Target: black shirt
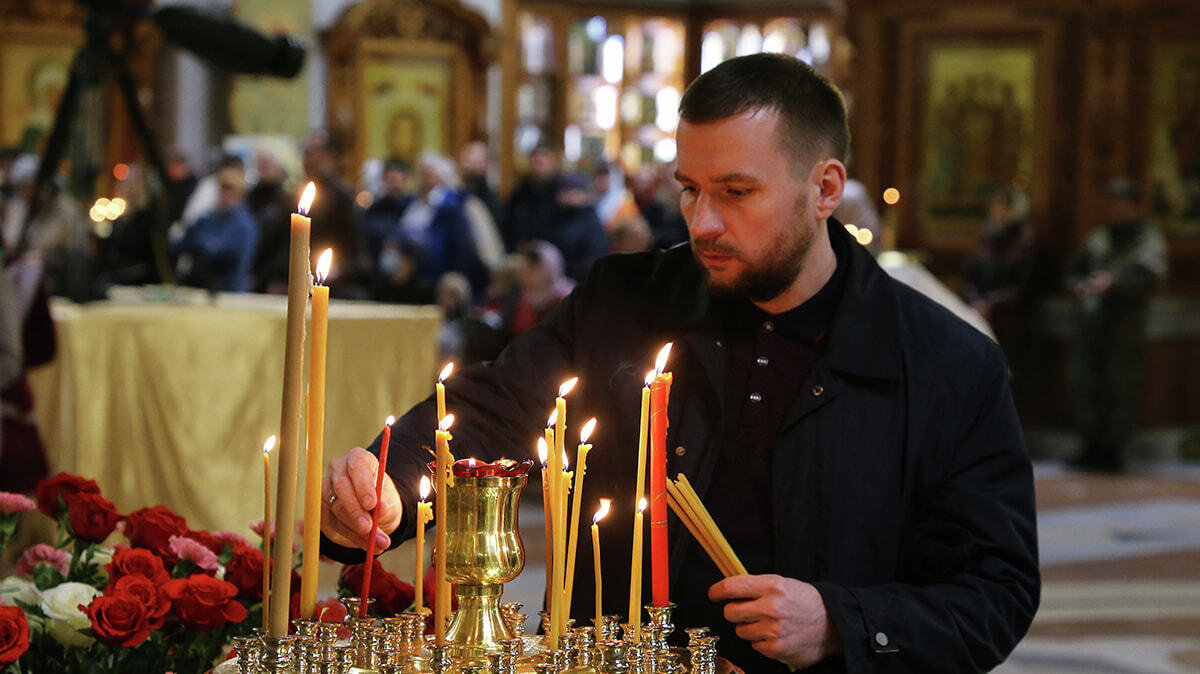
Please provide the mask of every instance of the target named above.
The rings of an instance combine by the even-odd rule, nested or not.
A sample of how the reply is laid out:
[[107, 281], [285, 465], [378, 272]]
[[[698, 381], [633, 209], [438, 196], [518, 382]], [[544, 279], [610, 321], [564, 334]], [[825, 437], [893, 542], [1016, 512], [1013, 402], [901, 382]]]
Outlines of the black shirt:
[[[750, 574], [774, 573], [772, 542], [774, 525], [772, 510], [771, 448], [784, 418], [821, 352], [825, 333], [837, 308], [845, 281], [845, 252], [833, 246], [839, 262], [829, 281], [811, 299], [781, 314], [770, 315], [744, 299], [724, 298], [719, 314], [724, 336], [725, 369], [723, 438], [713, 480], [703, 500], [712, 517]], [[691, 543], [678, 587], [672, 594], [679, 606], [676, 622], [681, 625], [707, 625], [719, 639], [720, 654], [748, 672], [787, 672], [786, 667], [755, 652], [749, 643], [737, 637], [733, 626], [723, 618], [723, 606], [707, 600], [708, 588], [722, 577], [698, 543]], [[811, 527], [798, 527], [798, 531], [812, 531]], [[815, 566], [808, 571], [815, 577]]]

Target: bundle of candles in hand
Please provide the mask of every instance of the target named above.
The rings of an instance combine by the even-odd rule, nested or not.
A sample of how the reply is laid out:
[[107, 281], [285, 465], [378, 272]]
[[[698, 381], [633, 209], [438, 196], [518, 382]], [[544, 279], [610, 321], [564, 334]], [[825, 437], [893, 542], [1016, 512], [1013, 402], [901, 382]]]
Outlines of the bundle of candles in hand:
[[667, 481], [668, 502], [671, 508], [699, 543], [725, 577], [748, 574], [746, 570], [719, 529], [685, 476], [681, 472], [675, 481]]

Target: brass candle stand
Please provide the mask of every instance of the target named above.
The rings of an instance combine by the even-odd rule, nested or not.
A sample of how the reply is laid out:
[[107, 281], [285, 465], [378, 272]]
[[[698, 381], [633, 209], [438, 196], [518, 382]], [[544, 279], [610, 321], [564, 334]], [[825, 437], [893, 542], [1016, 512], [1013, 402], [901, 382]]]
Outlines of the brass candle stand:
[[[525, 635], [521, 604], [501, 603], [504, 584], [516, 578], [524, 567], [524, 550], [517, 528], [517, 505], [527, 477], [457, 476], [447, 491], [446, 551], [435, 550], [433, 554], [445, 554], [448, 579], [453, 582], [459, 605], [450, 620], [444, 645], [438, 647], [426, 633], [429, 611], [382, 618], [360, 617], [360, 598], [343, 598], [348, 615], [342, 624], [305, 620], [294, 621], [295, 635], [276, 639], [262, 634], [235, 639], [239, 657], [217, 668], [223, 674], [346, 674], [370, 672], [385, 674], [536, 674], [717, 674], [723, 670], [716, 655], [716, 639], [703, 628], [689, 629], [687, 650], [670, 649], [668, 639], [674, 630], [672, 615], [675, 605], [644, 607], [648, 618], [638, 631], [617, 616], [603, 616], [599, 625], [575, 628], [570, 620], [559, 649], [550, 651], [544, 637]], [[349, 629], [350, 639], [338, 639], [338, 627]]]

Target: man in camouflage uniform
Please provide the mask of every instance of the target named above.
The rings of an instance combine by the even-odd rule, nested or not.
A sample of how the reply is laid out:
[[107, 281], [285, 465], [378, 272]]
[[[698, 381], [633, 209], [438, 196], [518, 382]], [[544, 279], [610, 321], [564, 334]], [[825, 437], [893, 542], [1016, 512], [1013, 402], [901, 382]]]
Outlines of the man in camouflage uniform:
[[1068, 285], [1078, 299], [1078, 330], [1070, 363], [1076, 424], [1083, 440], [1083, 451], [1073, 464], [1087, 470], [1118, 472], [1123, 468], [1122, 449], [1134, 432], [1149, 299], [1167, 273], [1167, 254], [1165, 242], [1159, 231], [1145, 219], [1139, 187], [1127, 178], [1116, 178], [1108, 185], [1108, 224], [1092, 232], [1068, 269]]

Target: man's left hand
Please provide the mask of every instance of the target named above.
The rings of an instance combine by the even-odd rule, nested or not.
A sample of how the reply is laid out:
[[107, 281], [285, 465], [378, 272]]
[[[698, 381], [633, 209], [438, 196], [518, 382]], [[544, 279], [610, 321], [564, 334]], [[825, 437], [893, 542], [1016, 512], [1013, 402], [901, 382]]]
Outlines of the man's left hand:
[[751, 642], [754, 649], [763, 655], [793, 667], [805, 667], [815, 664], [828, 655], [841, 651], [841, 641], [835, 625], [830, 620], [821, 594], [810, 584], [777, 575], [744, 575], [725, 579], [713, 585], [708, 592], [712, 601], [729, 601], [724, 608], [724, 617], [735, 626], [738, 637]]

